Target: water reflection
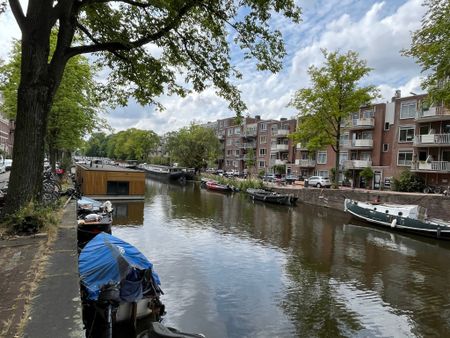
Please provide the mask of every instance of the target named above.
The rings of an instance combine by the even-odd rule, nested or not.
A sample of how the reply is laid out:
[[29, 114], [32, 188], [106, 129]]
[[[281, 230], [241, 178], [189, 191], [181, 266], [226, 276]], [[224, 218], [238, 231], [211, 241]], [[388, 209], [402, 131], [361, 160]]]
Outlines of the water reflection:
[[144, 201], [113, 201], [113, 225], [117, 226], [122, 225], [130, 225], [139, 226], [143, 225], [144, 221]]
[[446, 291], [450, 281], [449, 261], [450, 257], [449, 243], [388, 232], [356, 223], [345, 214], [331, 210], [302, 205], [293, 208], [252, 202], [245, 195], [214, 193], [202, 189], [196, 184], [181, 186], [158, 183], [148, 180], [143, 227], [132, 229], [113, 229], [114, 233], [138, 246], [153, 262], [162, 279], [168, 313], [166, 323], [188, 331], [200, 331], [211, 337], [305, 337], [324, 336], [328, 337], [407, 336], [450, 336], [450, 297]]

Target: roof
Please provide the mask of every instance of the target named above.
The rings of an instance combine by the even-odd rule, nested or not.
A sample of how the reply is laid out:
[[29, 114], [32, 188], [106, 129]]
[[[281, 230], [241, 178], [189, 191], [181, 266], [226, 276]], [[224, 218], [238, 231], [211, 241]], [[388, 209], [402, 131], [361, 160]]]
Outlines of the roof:
[[124, 167], [110, 165], [102, 164], [92, 164], [92, 166], [83, 164], [78, 164], [77, 165], [86, 170], [93, 171], [104, 171], [125, 172], [145, 172], [141, 170], [132, 169]]

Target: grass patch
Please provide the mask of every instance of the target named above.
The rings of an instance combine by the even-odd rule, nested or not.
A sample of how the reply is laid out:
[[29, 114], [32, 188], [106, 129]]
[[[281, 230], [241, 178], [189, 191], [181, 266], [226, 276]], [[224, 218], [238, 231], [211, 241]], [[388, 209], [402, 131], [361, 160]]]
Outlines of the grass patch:
[[61, 210], [63, 205], [61, 199], [54, 205], [45, 207], [34, 202], [31, 202], [13, 214], [5, 216], [1, 221], [0, 227], [2, 228], [2, 232], [6, 235], [28, 235], [40, 232], [46, 232], [50, 235], [55, 233], [61, 217]]

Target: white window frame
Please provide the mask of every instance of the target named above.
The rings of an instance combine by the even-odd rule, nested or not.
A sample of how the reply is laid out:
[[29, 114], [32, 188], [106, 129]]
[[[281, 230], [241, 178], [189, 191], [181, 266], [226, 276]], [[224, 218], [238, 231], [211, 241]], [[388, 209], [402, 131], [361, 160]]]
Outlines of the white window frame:
[[[411, 101], [407, 101], [401, 102], [400, 111], [400, 119], [409, 119], [414, 118], [416, 117], [417, 109], [417, 101], [415, 100]], [[413, 107], [413, 109], [410, 108]]]
[[227, 129], [227, 136], [232, 136], [233, 134], [233, 129], [231, 128], [229, 129]]
[[232, 139], [227, 139], [226, 145], [229, 146], [233, 145], [232, 144], [233, 139], [232, 141]]
[[259, 151], [259, 156], [265, 156], [267, 153], [266, 148], [260, 148]]
[[267, 136], [263, 135], [265, 136], [260, 136], [260, 144], [266, 144], [267, 142]]
[[[415, 133], [415, 127], [413, 126], [400, 126], [399, 129], [398, 138], [398, 142], [401, 143], [410, 143], [414, 141]], [[412, 140], [407, 140], [407, 137], [406, 140], [401, 140], [401, 132], [404, 130], [413, 130]], [[408, 133], [405, 135], [408, 136]]]
[[241, 133], [241, 131], [240, 127], [236, 127], [235, 129], [234, 127], [234, 134], [236, 135], [240, 135]]
[[265, 161], [258, 161], [258, 167], [261, 168], [265, 168], [266, 164], [265, 166]]
[[[413, 150], [411, 149], [402, 149], [398, 151], [397, 156], [397, 166], [411, 166], [413, 155]], [[406, 157], [401, 163], [400, 158], [400, 154], [411, 154], [411, 160], [406, 160]]]
[[267, 124], [265, 123], [261, 123], [260, 126], [260, 130], [262, 131], [266, 131], [267, 129]]
[[237, 158], [240, 154], [240, 150], [236, 149], [238, 150], [235, 150], [235, 156], [237, 156]]
[[[317, 164], [327, 164], [327, 151], [318, 151], [317, 156]], [[321, 156], [323, 156], [324, 160], [322, 162], [321, 160]]]
[[318, 170], [318, 175], [316, 176], [321, 176], [325, 178], [329, 178], [329, 171], [327, 170]]
[[389, 144], [383, 144], [383, 148], [382, 151], [384, 152], [388, 152], [389, 150]]

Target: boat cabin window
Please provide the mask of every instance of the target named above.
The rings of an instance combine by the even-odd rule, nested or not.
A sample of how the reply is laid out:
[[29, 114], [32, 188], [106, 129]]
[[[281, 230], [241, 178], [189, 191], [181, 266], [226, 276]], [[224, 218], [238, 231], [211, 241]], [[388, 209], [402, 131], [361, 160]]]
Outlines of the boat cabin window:
[[388, 210], [385, 211], [387, 215], [389, 212], [389, 210]]
[[108, 181], [107, 184], [107, 194], [110, 195], [129, 195], [129, 182], [123, 181]]
[[404, 214], [402, 212], [398, 212], [398, 215], [401, 216]]

